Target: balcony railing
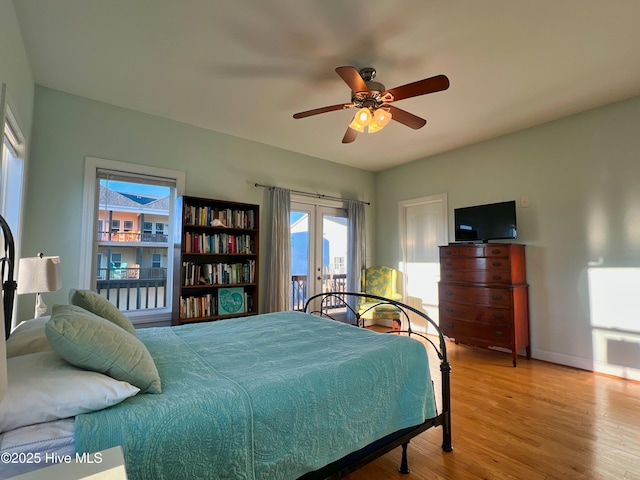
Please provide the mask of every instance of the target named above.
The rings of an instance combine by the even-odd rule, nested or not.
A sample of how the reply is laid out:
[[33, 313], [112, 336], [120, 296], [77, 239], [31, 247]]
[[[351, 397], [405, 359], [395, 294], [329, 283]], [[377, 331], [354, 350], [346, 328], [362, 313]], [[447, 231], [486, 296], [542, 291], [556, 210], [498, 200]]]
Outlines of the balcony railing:
[[168, 235], [160, 233], [151, 233], [129, 232], [107, 232], [101, 231], [97, 233], [99, 241], [109, 242], [107, 241], [118, 242], [143, 243], [168, 243]]
[[167, 269], [164, 267], [140, 267], [137, 266], [121, 268], [117, 267], [109, 268], [99, 268], [97, 277], [98, 281], [120, 280], [127, 279], [140, 279], [144, 280], [151, 279], [166, 279], [167, 273]]
[[[304, 310], [305, 303], [308, 298], [308, 288], [307, 275], [292, 275], [291, 286], [291, 304], [293, 310]], [[334, 291], [337, 292], [346, 292], [346, 274], [335, 274], [323, 278], [322, 287], [324, 292]], [[336, 302], [336, 308], [343, 307], [343, 302]], [[328, 304], [329, 309], [330, 308], [335, 305]]]
[[167, 278], [167, 269], [159, 267], [129, 267], [125, 268], [98, 269], [98, 274], [96, 287], [97, 293], [109, 300], [121, 310], [125, 311], [155, 308], [163, 308], [167, 306], [167, 294], [166, 290]]

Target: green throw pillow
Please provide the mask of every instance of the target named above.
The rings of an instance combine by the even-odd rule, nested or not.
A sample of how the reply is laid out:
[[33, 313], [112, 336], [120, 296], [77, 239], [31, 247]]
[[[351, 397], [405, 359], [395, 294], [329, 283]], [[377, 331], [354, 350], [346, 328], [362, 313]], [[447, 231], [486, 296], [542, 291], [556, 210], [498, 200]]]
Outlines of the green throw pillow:
[[51, 317], [45, 327], [45, 333], [53, 350], [68, 362], [75, 366], [105, 374], [117, 380], [125, 381], [137, 387], [144, 393], [161, 393], [161, 381], [153, 359], [145, 346], [139, 339], [113, 323], [103, 318], [74, 305], [54, 305]]
[[71, 289], [69, 297], [70, 304], [78, 306], [110, 321], [122, 328], [133, 335], [137, 336], [136, 330], [127, 317], [114, 305], [105, 298], [90, 290]]

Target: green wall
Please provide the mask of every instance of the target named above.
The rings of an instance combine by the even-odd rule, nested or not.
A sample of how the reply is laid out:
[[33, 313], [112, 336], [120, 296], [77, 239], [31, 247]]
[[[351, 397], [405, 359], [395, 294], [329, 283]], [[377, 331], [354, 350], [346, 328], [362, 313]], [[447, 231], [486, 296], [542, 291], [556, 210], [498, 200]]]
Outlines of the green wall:
[[[604, 362], [602, 369], [614, 368], [617, 374], [635, 370], [634, 376], [640, 378], [640, 315], [629, 304], [630, 297], [622, 292], [640, 288], [640, 134], [640, 96], [631, 99], [382, 172], [376, 178], [377, 229], [376, 234], [376, 260], [382, 264], [398, 265], [400, 261], [400, 243], [398, 231], [384, 225], [398, 225], [398, 201], [446, 192], [448, 199], [450, 233], [448, 238], [453, 239], [453, 208], [514, 199], [529, 198], [530, 207], [517, 207], [519, 234], [518, 242], [527, 244], [528, 282], [530, 286], [530, 321], [533, 352], [535, 357], [585, 368]], [[595, 283], [590, 275], [611, 277], [611, 291], [593, 290]]]
[[34, 82], [18, 24], [14, 5], [12, 0], [0, 0], [0, 83], [7, 83], [8, 102], [19, 122], [25, 136], [30, 139], [34, 94]]
[[[261, 302], [264, 306], [267, 266], [268, 199], [267, 190], [253, 186], [255, 182], [299, 190], [370, 201], [374, 196], [375, 174], [176, 122], [37, 86], [36, 90], [30, 168], [28, 180], [23, 251], [43, 251], [61, 256], [63, 290], [45, 295], [46, 304], [66, 303], [69, 288], [76, 287], [79, 276], [79, 260], [84, 168], [84, 157], [89, 156], [184, 171], [186, 175], [186, 194], [261, 204]], [[368, 236], [372, 240], [375, 227], [375, 206], [367, 206]], [[19, 319], [28, 318], [34, 303], [21, 299]]]

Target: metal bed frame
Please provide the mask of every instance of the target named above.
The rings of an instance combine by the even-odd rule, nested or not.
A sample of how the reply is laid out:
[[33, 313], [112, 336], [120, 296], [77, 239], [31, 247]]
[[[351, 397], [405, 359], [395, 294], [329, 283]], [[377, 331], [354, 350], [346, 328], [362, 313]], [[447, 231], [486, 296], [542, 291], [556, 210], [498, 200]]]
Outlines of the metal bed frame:
[[[428, 419], [422, 424], [400, 430], [386, 436], [318, 470], [303, 475], [299, 480], [340, 479], [401, 445], [402, 457], [399, 472], [409, 474], [407, 451], [409, 440], [432, 427], [442, 426], [442, 449], [446, 452], [452, 451], [450, 386], [451, 367], [447, 357], [445, 339], [439, 327], [427, 314], [400, 302], [371, 294], [342, 292], [326, 292], [310, 297], [306, 302], [304, 311], [310, 313], [340, 321], [336, 317], [335, 312], [339, 310], [346, 312], [348, 317], [355, 319], [355, 323], [351, 322], [355, 327], [364, 327], [364, 321], [354, 307], [360, 299], [374, 300], [378, 302], [374, 307], [380, 305], [390, 305], [397, 308], [403, 326], [401, 330], [392, 330], [389, 334], [403, 334], [419, 336], [433, 347], [440, 361], [442, 410], [436, 417]], [[437, 331], [438, 345], [428, 336], [412, 330], [408, 312], [412, 312], [423, 319]], [[344, 306], [336, 309], [336, 304]], [[312, 307], [319, 303], [319, 308]]]
[[0, 226], [3, 236], [3, 254], [0, 260], [0, 282], [2, 282], [2, 295], [4, 304], [5, 340], [9, 337], [11, 327], [14, 299], [16, 289], [17, 285], [14, 279], [15, 253], [15, 248], [14, 239], [8, 224], [4, 218], [0, 214]]

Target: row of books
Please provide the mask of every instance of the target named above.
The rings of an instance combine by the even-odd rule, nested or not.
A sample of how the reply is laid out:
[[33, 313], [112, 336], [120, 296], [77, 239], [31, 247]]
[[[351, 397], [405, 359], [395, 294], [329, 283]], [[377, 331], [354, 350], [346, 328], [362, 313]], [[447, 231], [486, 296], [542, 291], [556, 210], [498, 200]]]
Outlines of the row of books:
[[206, 253], [229, 254], [250, 254], [254, 253], [254, 243], [252, 237], [247, 234], [239, 235], [222, 233], [218, 233], [211, 235], [202, 233], [190, 232], [185, 232], [185, 238], [184, 251], [187, 253]]
[[249, 313], [253, 311], [253, 295], [237, 287], [232, 289], [220, 289], [217, 294], [213, 293], [200, 296], [180, 296], [180, 318], [185, 319], [206, 318], [206, 317], [236, 314]]
[[221, 226], [235, 228], [255, 229], [256, 225], [255, 210], [236, 210], [215, 208], [208, 206], [193, 206], [187, 205], [185, 208], [185, 224], [189, 225], [206, 226]]
[[205, 285], [229, 284], [250, 283], [255, 283], [256, 260], [250, 259], [243, 263], [228, 264], [224, 263], [204, 264], [198, 264], [191, 262], [183, 262], [183, 267], [182, 271], [183, 279], [182, 286]]

